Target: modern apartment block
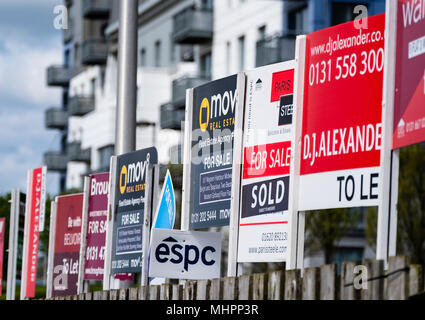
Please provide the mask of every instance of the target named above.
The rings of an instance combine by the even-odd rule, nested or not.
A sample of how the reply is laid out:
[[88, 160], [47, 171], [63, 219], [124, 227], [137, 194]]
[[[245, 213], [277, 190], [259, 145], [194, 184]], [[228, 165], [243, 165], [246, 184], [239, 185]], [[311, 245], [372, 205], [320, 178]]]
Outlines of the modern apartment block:
[[[73, 124], [95, 109], [96, 88], [100, 88], [103, 84], [95, 83], [104, 77], [107, 54], [107, 44], [104, 32], [107, 25], [110, 8], [109, 1], [75, 0], [68, 0], [64, 2], [68, 13], [68, 28], [64, 29], [63, 36], [63, 64], [50, 66], [47, 70], [47, 85], [52, 86], [59, 86], [63, 88], [61, 107], [53, 107], [46, 110], [45, 119], [46, 128], [59, 130], [60, 138], [60, 144], [59, 151], [49, 151], [44, 154], [44, 162], [47, 166], [49, 171], [60, 172], [60, 189], [63, 190], [80, 187], [82, 176], [76, 177], [71, 173], [75, 170], [86, 173], [91, 164], [91, 148], [85, 146], [81, 139], [81, 129]], [[82, 83], [79, 79], [86, 75], [90, 78], [89, 83]], [[96, 80], [93, 74], [97, 74]]]
[[[137, 116], [136, 149], [155, 145], [159, 153], [159, 159], [162, 164], [181, 162], [181, 123], [184, 119], [186, 89], [245, 70], [294, 58], [296, 36], [348, 21], [353, 20], [357, 15], [354, 9], [358, 4], [368, 8], [368, 16], [385, 12], [385, 0], [176, 0], [139, 0], [138, 18]], [[64, 59], [62, 65], [51, 66], [47, 71], [48, 85], [63, 87], [62, 105], [46, 110], [46, 127], [60, 131], [61, 139], [59, 151], [45, 152], [45, 163], [50, 171], [61, 172], [61, 190], [82, 188], [83, 176], [89, 173], [109, 170], [109, 160], [114, 151], [118, 56], [119, 0], [69, 0], [64, 2], [68, 9], [70, 29], [64, 30], [63, 45]], [[373, 252], [366, 246], [361, 224], [358, 229], [342, 240], [335, 257], [336, 261], [374, 256]], [[306, 266], [324, 263], [322, 255], [306, 257]]]

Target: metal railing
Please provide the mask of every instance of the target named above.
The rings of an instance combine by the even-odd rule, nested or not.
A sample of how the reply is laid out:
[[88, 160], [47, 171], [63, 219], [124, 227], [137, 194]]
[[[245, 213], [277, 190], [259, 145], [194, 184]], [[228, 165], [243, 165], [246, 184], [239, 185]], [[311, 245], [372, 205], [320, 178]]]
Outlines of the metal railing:
[[61, 108], [53, 107], [48, 109], [45, 112], [45, 124], [46, 128], [53, 129], [62, 129], [66, 127], [67, 125], [68, 116], [66, 111]]
[[106, 39], [88, 39], [83, 42], [82, 47], [82, 63], [88, 65], [99, 64], [105, 64], [107, 60], [108, 50], [108, 45]]
[[183, 77], [173, 80], [172, 85], [172, 102], [175, 107], [183, 107], [183, 109], [185, 105], [186, 93], [186, 89], [196, 87], [204, 84], [209, 81], [210, 81], [210, 77], [206, 76], [183, 76]]
[[69, 161], [90, 162], [91, 155], [90, 154], [90, 149], [81, 149], [81, 142], [71, 142], [67, 144], [67, 154]]
[[108, 17], [110, 12], [111, 4], [110, 0], [83, 0], [82, 5], [82, 14], [84, 18], [97, 19], [103, 19]]
[[61, 172], [66, 171], [68, 158], [65, 154], [58, 152], [48, 151], [50, 152], [45, 152], [43, 156], [44, 163], [47, 167], [48, 171]]
[[283, 35], [274, 35], [257, 41], [256, 46], [256, 67], [262, 66], [275, 63], [294, 59], [295, 55], [295, 46], [296, 36], [293, 32]]
[[86, 96], [82, 95], [78, 95], [70, 98], [68, 102], [68, 111], [70, 115], [75, 116], [82, 116], [94, 110], [95, 108], [94, 101], [94, 97], [90, 95]]
[[161, 129], [167, 129], [180, 130], [181, 128], [181, 121], [185, 121], [185, 110], [180, 108], [176, 108], [172, 103], [167, 103], [169, 104], [165, 104], [160, 107], [160, 125]]
[[47, 68], [47, 85], [50, 86], [68, 86], [69, 84], [71, 73], [69, 68], [63, 65], [53, 65]]
[[209, 9], [200, 9], [189, 7], [180, 12], [173, 17], [173, 41], [176, 43], [198, 43], [212, 40], [213, 32], [213, 11]]

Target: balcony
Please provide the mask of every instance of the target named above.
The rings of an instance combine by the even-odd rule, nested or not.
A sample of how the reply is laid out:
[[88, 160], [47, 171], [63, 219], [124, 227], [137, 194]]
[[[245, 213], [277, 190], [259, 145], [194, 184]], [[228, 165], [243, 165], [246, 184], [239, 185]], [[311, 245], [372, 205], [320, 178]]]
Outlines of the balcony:
[[66, 111], [60, 108], [53, 107], [48, 109], [45, 112], [45, 127], [48, 129], [57, 129], [61, 130], [65, 128], [67, 125], [68, 116]]
[[68, 159], [66, 155], [62, 153], [58, 152], [48, 152], [44, 153], [44, 163], [47, 167], [48, 171], [58, 172], [62, 172], [66, 171], [67, 167], [67, 163]]
[[91, 19], [107, 19], [109, 16], [111, 5], [110, 1], [108, 0], [83, 0], [82, 5], [82, 14], [84, 18]]
[[108, 47], [106, 39], [90, 39], [83, 42], [82, 47], [82, 63], [86, 65], [102, 65], [106, 64], [108, 52]]
[[71, 116], [83, 116], [92, 111], [95, 109], [94, 102], [94, 97], [90, 95], [90, 96], [77, 95], [70, 98], [68, 102], [68, 111]]
[[50, 86], [60, 86], [64, 87], [69, 85], [69, 83], [71, 75], [70, 69], [68, 67], [61, 65], [54, 65], [47, 68], [47, 85]]
[[180, 108], [176, 108], [173, 104], [169, 103], [165, 104], [160, 107], [160, 125], [161, 129], [167, 129], [180, 130], [181, 128], [181, 121], [185, 121], [185, 109]]
[[81, 143], [79, 142], [71, 142], [67, 144], [67, 154], [69, 161], [71, 161], [84, 162], [89, 163], [91, 158], [90, 149], [81, 150]]
[[256, 46], [256, 67], [262, 66], [275, 63], [294, 59], [295, 55], [295, 42], [296, 38], [295, 34], [288, 34], [284, 36], [282, 35], [277, 35], [271, 36], [261, 40], [257, 41]]
[[175, 108], [183, 108], [184, 110], [186, 98], [186, 89], [196, 87], [204, 84], [209, 81], [210, 81], [210, 77], [192, 76], [186, 76], [173, 80], [172, 85], [172, 103]]
[[189, 7], [177, 14], [173, 18], [173, 42], [181, 44], [196, 44], [211, 41], [213, 34], [213, 11], [210, 9], [200, 9]]

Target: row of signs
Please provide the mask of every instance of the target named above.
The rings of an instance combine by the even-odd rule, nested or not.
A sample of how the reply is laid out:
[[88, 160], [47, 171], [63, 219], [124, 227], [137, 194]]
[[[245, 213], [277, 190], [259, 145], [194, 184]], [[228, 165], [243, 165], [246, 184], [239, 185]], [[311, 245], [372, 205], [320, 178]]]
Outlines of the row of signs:
[[[237, 229], [237, 262], [285, 261], [290, 235], [289, 211], [302, 211], [349, 207], [376, 206], [390, 197], [380, 193], [382, 186], [381, 167], [383, 131], [383, 109], [384, 65], [395, 65], [394, 116], [392, 150], [425, 140], [425, 114], [422, 108], [425, 104], [425, 20], [421, 4], [412, 0], [387, 1], [387, 6], [397, 7], [397, 31], [388, 35], [397, 39], [395, 52], [385, 52], [385, 14], [367, 18], [367, 28], [358, 28], [351, 22], [317, 31], [297, 39], [297, 60], [267, 66], [244, 72], [242, 77], [233, 76], [211, 82], [190, 91], [186, 106], [192, 112], [186, 116], [191, 131], [185, 152], [190, 162], [190, 175], [184, 175], [190, 190], [184, 190], [183, 200], [189, 204], [182, 214], [191, 230], [227, 225], [232, 219], [231, 206], [238, 225], [231, 225], [230, 231]], [[238, 133], [242, 136], [240, 145], [235, 145], [235, 137]], [[232, 157], [241, 153], [240, 163]], [[232, 199], [238, 203], [232, 207]], [[234, 130], [241, 127], [242, 133]], [[396, 56], [393, 62], [389, 56]]]
[[[105, 269], [107, 217], [107, 211], [109, 188], [109, 173], [90, 175], [90, 186], [87, 211], [83, 209], [85, 200], [83, 193], [56, 197], [55, 223], [53, 223], [51, 232], [55, 234], [54, 253], [51, 268], [53, 275], [51, 280], [52, 296], [61, 296], [75, 294], [83, 289], [78, 287], [81, 280], [103, 280]], [[149, 276], [154, 277], [196, 279], [220, 275], [221, 241], [221, 233], [199, 232], [187, 232], [172, 230], [175, 218], [175, 201], [171, 175], [167, 172], [153, 224], [153, 230], [150, 241], [150, 249]], [[145, 196], [145, 191], [136, 196], [136, 189], [146, 190], [146, 179], [147, 166], [141, 174], [140, 179], [134, 178], [135, 186], [129, 176], [132, 161], [149, 158], [154, 161], [156, 157], [156, 149], [149, 148], [121, 156], [131, 161], [121, 161], [119, 168], [121, 173], [127, 169], [127, 174], [120, 177], [127, 180], [127, 184], [121, 195], [122, 207], [132, 208], [124, 212], [117, 210], [117, 217], [114, 223], [111, 266], [111, 274], [140, 273], [143, 267], [142, 258], [146, 252], [143, 245], [144, 221], [143, 215], [148, 213], [144, 210], [146, 202], [143, 198], [139, 204], [135, 200]], [[122, 179], [117, 185], [118, 189], [125, 184]], [[81, 230], [85, 224], [85, 232]], [[80, 263], [85, 264], [81, 269]]]
[[[230, 232], [236, 232], [236, 251], [228, 253], [236, 256], [236, 262], [286, 261], [293, 244], [294, 211], [379, 205], [382, 180], [380, 167], [383, 132], [383, 73], [389, 52], [385, 52], [385, 14], [367, 18], [367, 29], [357, 29], [351, 21], [297, 38], [297, 60], [273, 64], [211, 82], [190, 90], [186, 100], [188, 129], [184, 146], [185, 158], [191, 162], [184, 177], [183, 203], [182, 220], [189, 230], [173, 230], [176, 211], [173, 185], [168, 172], [158, 202], [152, 168], [158, 164], [157, 150], [153, 147], [117, 156], [110, 173], [91, 175], [86, 193], [57, 197], [51, 233], [54, 237], [53, 257], [49, 257], [52, 295], [69, 295], [82, 289], [79, 280], [104, 280], [111, 276], [143, 272], [151, 277], [192, 279], [220, 277], [221, 233], [193, 231], [199, 229], [231, 225]], [[420, 13], [418, 2], [399, 0], [398, 5], [394, 118], [392, 149], [425, 140], [425, 114], [421, 110], [425, 103], [425, 19]], [[27, 207], [27, 241], [24, 246], [26, 280], [26, 297], [31, 297], [34, 287], [38, 232], [44, 227], [43, 169], [35, 169], [31, 175], [31, 187], [28, 191], [31, 207]]]

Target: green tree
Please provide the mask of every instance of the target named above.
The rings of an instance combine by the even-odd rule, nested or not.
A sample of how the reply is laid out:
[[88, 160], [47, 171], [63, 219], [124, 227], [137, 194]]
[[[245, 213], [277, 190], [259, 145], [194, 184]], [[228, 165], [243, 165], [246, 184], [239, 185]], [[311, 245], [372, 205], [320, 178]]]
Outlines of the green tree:
[[[400, 160], [398, 197], [397, 212], [398, 210], [397, 225], [397, 254], [404, 254], [408, 255], [412, 263], [425, 265], [425, 169], [425, 144], [417, 144], [400, 149]], [[367, 226], [366, 231], [367, 238], [370, 245], [376, 246], [377, 212], [376, 208], [369, 210], [366, 222]]]
[[361, 216], [361, 212], [359, 209], [347, 208], [336, 209], [306, 212], [305, 221], [306, 236], [305, 241], [305, 251], [309, 254], [313, 254], [319, 251], [323, 250], [326, 264], [334, 262], [332, 260], [336, 252], [336, 248], [339, 241], [351, 231], [360, 222]]

